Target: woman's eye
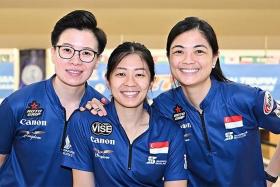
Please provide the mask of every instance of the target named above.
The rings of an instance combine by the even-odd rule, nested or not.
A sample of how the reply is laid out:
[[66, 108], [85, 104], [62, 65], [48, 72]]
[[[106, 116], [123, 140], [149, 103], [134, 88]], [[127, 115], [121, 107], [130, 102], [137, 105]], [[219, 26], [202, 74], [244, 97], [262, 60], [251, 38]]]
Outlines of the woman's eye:
[[173, 52], [173, 54], [178, 55], [183, 54], [183, 51], [181, 50], [177, 50]]
[[137, 77], [144, 77], [145, 75], [141, 73], [136, 74]]
[[198, 54], [203, 54], [206, 53], [202, 50], [196, 50], [195, 53]]
[[125, 73], [120, 72], [120, 73], [115, 74], [118, 76], [122, 76], [120, 77], [125, 76]]
[[72, 52], [71, 48], [63, 48], [63, 51], [67, 53], [71, 53]]

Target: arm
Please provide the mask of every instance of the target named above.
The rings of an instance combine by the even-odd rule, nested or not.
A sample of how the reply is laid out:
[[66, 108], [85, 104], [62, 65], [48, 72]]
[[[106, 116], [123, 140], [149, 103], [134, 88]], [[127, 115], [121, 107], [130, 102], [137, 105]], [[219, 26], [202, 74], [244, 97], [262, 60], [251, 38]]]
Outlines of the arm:
[[181, 180], [177, 181], [165, 181], [164, 183], [164, 187], [186, 187], [187, 185], [187, 181], [185, 180]]
[[79, 186], [88, 187], [92, 187], [96, 186], [94, 184], [94, 176], [92, 172], [90, 172], [79, 170], [74, 169], [72, 170], [73, 174], [73, 187], [81, 187]]
[[[266, 171], [269, 175], [274, 176], [274, 177], [279, 176], [280, 172], [280, 143], [278, 143], [278, 145], [274, 154], [269, 164], [266, 169]], [[267, 181], [267, 187], [271, 187], [273, 183], [269, 181]]]
[[187, 162], [186, 150], [185, 148], [183, 130], [178, 127], [171, 121], [173, 123], [167, 125], [175, 125], [169, 129], [169, 133], [172, 134], [172, 138], [169, 143], [168, 158], [168, 159], [164, 174], [164, 186], [171, 187], [183, 186], [186, 187], [188, 177]]
[[[73, 171], [79, 171], [78, 174], [83, 173], [93, 173], [94, 168], [93, 165], [93, 158], [92, 156], [93, 152], [90, 141], [91, 132], [88, 128], [88, 124], [86, 119], [86, 115], [85, 117], [82, 112], [77, 111], [71, 116], [67, 129], [67, 135], [65, 139], [65, 143], [63, 148], [63, 152], [62, 165], [69, 168], [72, 168]], [[75, 176], [79, 176], [80, 175], [75, 175]]]
[[7, 155], [1, 154], [0, 155], [0, 169], [3, 164], [5, 160]]
[[0, 106], [0, 167], [2, 166], [11, 150], [13, 145], [13, 140], [14, 142], [16, 128], [15, 125], [17, 123], [15, 117], [14, 113], [11, 108], [9, 102], [8, 104], [8, 99], [5, 99]]

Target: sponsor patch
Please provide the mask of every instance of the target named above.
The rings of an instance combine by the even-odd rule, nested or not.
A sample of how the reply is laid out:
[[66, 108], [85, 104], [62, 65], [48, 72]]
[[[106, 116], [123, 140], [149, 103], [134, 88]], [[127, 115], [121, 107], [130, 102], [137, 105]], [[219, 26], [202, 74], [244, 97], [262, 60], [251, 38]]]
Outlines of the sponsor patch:
[[98, 138], [91, 136], [90, 138], [91, 142], [95, 143], [96, 144], [104, 144], [111, 145], [115, 145], [115, 140], [114, 139], [110, 139]]
[[181, 124], [180, 127], [181, 128], [183, 129], [192, 128], [192, 125], [189, 123], [183, 123], [185, 124]]
[[47, 126], [47, 121], [43, 120], [35, 120], [21, 119], [20, 122], [21, 125], [32, 126]]
[[146, 164], [153, 165], [166, 165], [167, 161], [168, 160], [158, 160], [156, 156], [148, 156], [148, 158]]
[[173, 114], [173, 119], [176, 121], [185, 119], [186, 115], [186, 113], [181, 106], [177, 105], [173, 108], [174, 113]]
[[105, 159], [110, 159], [110, 156], [109, 155], [114, 152], [111, 150], [99, 150], [95, 148], [94, 147], [95, 156], [96, 158]]
[[109, 135], [111, 134], [113, 129], [111, 124], [109, 123], [94, 122], [91, 127], [92, 132], [97, 135]]
[[63, 155], [70, 156], [68, 157], [73, 157], [74, 153], [75, 154], [73, 150], [72, 152], [71, 146], [72, 148], [69, 137], [68, 138], [68, 134], [65, 139], [65, 144], [63, 148]]
[[68, 138], [68, 134], [66, 138], [65, 137], [65, 142], [64, 149], [70, 149], [72, 147], [70, 141], [69, 136]]
[[235, 134], [232, 132], [226, 132], [225, 135], [225, 140], [223, 141], [229, 141], [238, 139], [245, 138], [247, 136], [248, 132], [249, 131], [244, 131], [246, 132], [243, 132], [239, 134]]
[[271, 113], [273, 109], [274, 103], [272, 95], [268, 92], [266, 90], [264, 97], [263, 109], [264, 113], [265, 114], [267, 115]]
[[35, 101], [32, 101], [32, 102], [28, 104], [28, 108], [26, 109], [25, 113], [27, 117], [37, 117], [41, 116], [44, 110], [43, 108], [40, 108], [40, 104]]
[[187, 143], [188, 140], [189, 142], [192, 135], [191, 133], [185, 133], [184, 136], [184, 138]]
[[167, 141], [163, 141], [165, 142], [156, 142], [150, 143], [150, 154], [167, 154], [169, 149], [169, 142]]
[[21, 136], [24, 138], [29, 138], [31, 140], [35, 139], [36, 140], [41, 140], [42, 138], [41, 136], [46, 132], [42, 131], [27, 131], [24, 130], [20, 131]]
[[275, 113], [278, 118], [280, 118], [280, 104], [278, 103], [277, 102], [277, 107], [276, 108], [273, 112]]
[[236, 115], [234, 116], [224, 117], [224, 122], [226, 130], [227, 129], [232, 129], [236, 128], [243, 127], [243, 121], [242, 116], [238, 115]]

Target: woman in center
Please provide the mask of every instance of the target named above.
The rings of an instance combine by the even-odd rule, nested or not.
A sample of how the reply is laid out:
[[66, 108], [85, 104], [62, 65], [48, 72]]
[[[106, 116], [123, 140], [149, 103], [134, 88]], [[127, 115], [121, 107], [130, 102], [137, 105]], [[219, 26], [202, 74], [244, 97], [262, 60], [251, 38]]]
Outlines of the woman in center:
[[73, 169], [73, 178], [74, 186], [140, 186], [146, 186], [185, 187], [187, 184], [187, 177], [185, 151], [183, 134], [179, 127], [170, 120], [159, 115], [159, 113], [154, 112], [146, 102], [148, 89], [151, 89], [155, 74], [154, 67], [154, 62], [150, 51], [143, 45], [139, 43], [129, 42], [125, 42], [117, 47], [109, 57], [106, 74], [107, 84], [112, 94], [112, 102], [105, 106], [108, 115], [104, 117], [93, 115], [89, 112], [82, 112], [76, 111], [69, 123], [67, 134], [66, 143], [64, 147], [64, 158], [63, 165]]

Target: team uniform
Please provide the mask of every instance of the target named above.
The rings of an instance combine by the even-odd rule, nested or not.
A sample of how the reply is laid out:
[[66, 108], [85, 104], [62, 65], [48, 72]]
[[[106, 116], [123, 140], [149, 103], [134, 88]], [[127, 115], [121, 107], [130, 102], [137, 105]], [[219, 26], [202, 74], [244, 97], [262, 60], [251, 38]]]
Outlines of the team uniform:
[[[5, 99], [0, 106], [0, 154], [8, 154], [4, 163], [0, 169], [0, 186], [40, 187], [53, 187], [72, 186], [72, 177], [71, 170], [66, 169], [61, 167], [61, 158], [62, 160], [61, 145], [63, 142], [63, 135], [67, 125], [65, 108], [61, 105], [58, 97], [55, 92], [52, 83], [54, 76], [50, 79], [27, 86], [17, 91]], [[102, 95], [89, 86], [86, 86], [85, 93], [81, 101], [81, 106], [94, 97], [101, 99]]]
[[187, 180], [187, 174], [185, 162], [185, 150], [183, 142], [183, 132], [170, 120], [155, 113], [148, 106], [148, 110], [150, 117], [148, 130], [135, 139], [131, 145], [126, 134], [119, 121], [113, 101], [104, 107], [109, 115], [101, 117], [93, 115], [89, 112], [76, 112], [71, 118], [68, 128], [66, 142], [63, 153], [64, 155], [63, 165], [75, 169], [91, 172], [93, 172], [95, 177], [95, 185], [98, 187], [132, 186], [134, 187], [163, 186], [163, 177], [165, 181], [183, 180]]
[[155, 99], [153, 104], [154, 108], [158, 108], [161, 113], [169, 118], [174, 120], [184, 131], [185, 142], [187, 153], [187, 158], [189, 174], [188, 186], [203, 187], [257, 187], [266, 186], [266, 182], [262, 158], [259, 128], [264, 128], [274, 133], [280, 133], [280, 104], [273, 100], [270, 94], [259, 89], [236, 83], [226, 83], [211, 79], [212, 85], [208, 94], [199, 107], [204, 111], [200, 114], [187, 100], [181, 87], [176, 88], [161, 94]]

